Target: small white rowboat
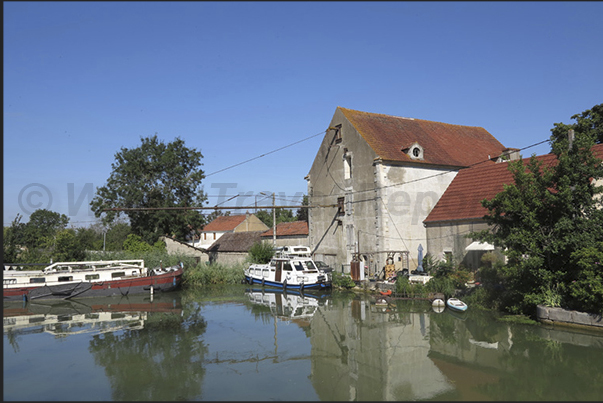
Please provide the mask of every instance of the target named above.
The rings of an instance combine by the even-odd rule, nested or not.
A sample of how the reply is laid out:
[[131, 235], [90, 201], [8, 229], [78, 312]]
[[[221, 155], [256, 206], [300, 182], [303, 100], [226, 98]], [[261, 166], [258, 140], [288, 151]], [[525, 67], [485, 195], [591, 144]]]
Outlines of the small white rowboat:
[[451, 309], [455, 310], [456, 311], [463, 312], [467, 310], [467, 304], [466, 304], [462, 301], [456, 298], [449, 298], [447, 301], [446, 305]]

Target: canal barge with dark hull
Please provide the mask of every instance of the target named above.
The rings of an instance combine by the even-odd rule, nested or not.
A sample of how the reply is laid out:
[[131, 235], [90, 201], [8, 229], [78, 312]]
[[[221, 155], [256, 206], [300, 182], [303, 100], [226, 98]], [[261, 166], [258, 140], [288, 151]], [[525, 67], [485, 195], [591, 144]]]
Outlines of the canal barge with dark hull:
[[114, 296], [125, 296], [131, 294], [135, 294], [172, 291], [180, 287], [182, 279], [183, 269], [182, 263], [166, 268], [147, 269], [143, 260], [115, 260], [113, 261], [65, 262], [59, 262], [52, 264], [41, 270], [33, 270], [23, 271], [5, 267], [3, 274], [3, 295], [5, 301], [17, 300], [62, 299]]

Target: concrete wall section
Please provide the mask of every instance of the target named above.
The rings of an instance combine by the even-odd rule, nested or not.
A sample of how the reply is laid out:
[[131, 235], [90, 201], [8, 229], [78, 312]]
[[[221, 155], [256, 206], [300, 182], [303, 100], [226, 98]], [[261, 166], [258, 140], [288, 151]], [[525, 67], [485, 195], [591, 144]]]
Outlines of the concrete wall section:
[[560, 308], [547, 307], [542, 305], [537, 305], [537, 319], [545, 323], [585, 326], [594, 327], [603, 329], [603, 320], [601, 315], [592, 314], [576, 311], [567, 310]]

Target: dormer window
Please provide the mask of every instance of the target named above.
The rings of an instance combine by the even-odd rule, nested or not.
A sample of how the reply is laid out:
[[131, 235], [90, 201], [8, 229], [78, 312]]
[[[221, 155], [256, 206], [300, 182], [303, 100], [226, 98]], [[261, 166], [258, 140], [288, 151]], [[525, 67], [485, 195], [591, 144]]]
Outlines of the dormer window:
[[422, 160], [424, 157], [424, 149], [416, 142], [409, 147], [402, 149], [402, 151], [406, 153], [411, 159], [418, 160]]

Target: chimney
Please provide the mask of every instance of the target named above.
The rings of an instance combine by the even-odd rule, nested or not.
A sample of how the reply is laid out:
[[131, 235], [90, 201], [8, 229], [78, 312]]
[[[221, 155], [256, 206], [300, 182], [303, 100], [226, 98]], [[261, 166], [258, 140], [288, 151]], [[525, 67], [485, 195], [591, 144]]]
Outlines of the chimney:
[[497, 163], [517, 160], [521, 158], [520, 153], [519, 154], [520, 149], [514, 148], [505, 148], [502, 152], [501, 154], [496, 160]]
[[573, 128], [568, 131], [569, 149], [570, 150], [571, 150], [573, 145], [573, 143], [575, 136]]

